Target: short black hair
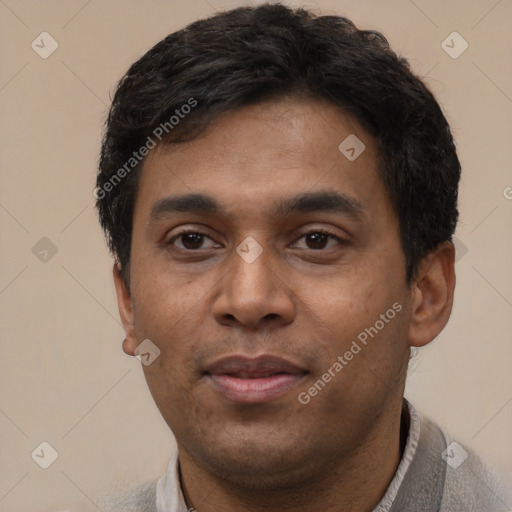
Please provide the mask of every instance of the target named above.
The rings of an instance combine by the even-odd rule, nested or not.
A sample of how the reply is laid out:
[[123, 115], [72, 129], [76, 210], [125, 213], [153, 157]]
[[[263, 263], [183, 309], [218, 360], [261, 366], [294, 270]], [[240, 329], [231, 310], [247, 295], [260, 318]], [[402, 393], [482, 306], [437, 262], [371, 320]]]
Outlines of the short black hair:
[[277, 4], [267, 4], [257, 7], [244, 7], [222, 12], [195, 22], [163, 39], [132, 65], [118, 84], [105, 127], [95, 193], [101, 226], [127, 283], [130, 258], [133, 213], [139, 175], [144, 156], [155, 143], [181, 142], [195, 138], [221, 114], [268, 100], [290, 98], [327, 100], [352, 116], [375, 139], [379, 153], [379, 174], [388, 192], [400, 223], [401, 241], [406, 261], [405, 278], [409, 284], [416, 274], [420, 260], [444, 241], [451, 241], [458, 219], [457, 201], [460, 165], [448, 123], [433, 95], [419, 77], [412, 73], [407, 61], [391, 50], [385, 37], [377, 31], [359, 29], [347, 18], [333, 15], [319, 16], [305, 9], [293, 9]]

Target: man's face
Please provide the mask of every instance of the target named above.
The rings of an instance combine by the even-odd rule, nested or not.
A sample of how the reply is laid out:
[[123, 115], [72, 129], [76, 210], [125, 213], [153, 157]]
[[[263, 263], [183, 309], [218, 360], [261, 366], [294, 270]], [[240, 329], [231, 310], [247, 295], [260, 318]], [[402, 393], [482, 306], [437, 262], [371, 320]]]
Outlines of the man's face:
[[[130, 275], [130, 287], [135, 337], [131, 345], [150, 339], [161, 351], [160, 356], [143, 371], [160, 411], [176, 437], [181, 452], [207, 468], [241, 481], [246, 478], [286, 480], [286, 475], [303, 471], [305, 461], [311, 470], [328, 467], [340, 457], [350, 457], [384, 420], [399, 412], [408, 357], [407, 333], [410, 320], [411, 293], [405, 282], [405, 259], [400, 243], [398, 219], [377, 171], [378, 158], [373, 140], [359, 125], [329, 103], [286, 101], [260, 104], [225, 115], [198, 139], [182, 144], [158, 147], [149, 154], [142, 170], [134, 214]], [[351, 133], [364, 143], [365, 150], [352, 162], [337, 147]], [[196, 199], [182, 200], [193, 193]]]

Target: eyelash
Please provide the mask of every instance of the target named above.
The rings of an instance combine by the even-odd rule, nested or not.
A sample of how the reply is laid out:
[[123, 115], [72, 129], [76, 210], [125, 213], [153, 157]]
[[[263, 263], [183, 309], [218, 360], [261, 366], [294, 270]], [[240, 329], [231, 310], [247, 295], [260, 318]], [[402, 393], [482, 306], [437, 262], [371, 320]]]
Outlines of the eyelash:
[[[302, 234], [294, 243], [310, 234], [320, 234], [325, 235], [331, 238], [336, 240], [340, 245], [346, 244], [346, 241], [340, 238], [336, 235], [329, 231], [322, 229], [313, 229]], [[212, 239], [206, 234], [193, 229], [185, 229], [174, 236], [168, 241], [168, 245], [173, 245], [173, 242], [183, 236], [189, 234], [193, 234]], [[178, 247], [176, 248], [183, 251], [192, 252], [198, 252], [202, 249], [184, 249]], [[315, 251], [321, 251], [326, 249], [309, 249]]]

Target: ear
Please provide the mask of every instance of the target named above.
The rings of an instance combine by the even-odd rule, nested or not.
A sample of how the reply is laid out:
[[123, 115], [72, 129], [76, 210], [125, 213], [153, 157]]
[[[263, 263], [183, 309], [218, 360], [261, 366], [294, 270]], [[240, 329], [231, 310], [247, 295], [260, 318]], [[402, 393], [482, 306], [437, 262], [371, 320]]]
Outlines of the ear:
[[113, 275], [116, 292], [119, 311], [121, 319], [125, 332], [126, 339], [123, 342], [123, 351], [128, 355], [134, 356], [135, 355], [134, 351], [138, 345], [135, 334], [133, 306], [132, 307], [131, 295], [121, 275], [120, 270], [117, 264], [114, 264], [113, 271]]
[[420, 263], [417, 276], [412, 286], [413, 304], [408, 340], [410, 346], [421, 347], [432, 341], [442, 330], [448, 322], [452, 309], [455, 284], [455, 272], [454, 268], [455, 248], [451, 242], [445, 241], [439, 247], [425, 257]]

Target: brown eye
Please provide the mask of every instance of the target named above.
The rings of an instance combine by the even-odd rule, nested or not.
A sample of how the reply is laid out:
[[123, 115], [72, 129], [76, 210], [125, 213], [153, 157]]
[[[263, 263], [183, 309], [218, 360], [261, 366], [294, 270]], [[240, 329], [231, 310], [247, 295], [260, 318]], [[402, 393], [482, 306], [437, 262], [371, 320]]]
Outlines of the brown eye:
[[[320, 231], [311, 231], [306, 233], [299, 239], [295, 242], [295, 246], [304, 249], [319, 250], [332, 248], [337, 245], [343, 245], [343, 240], [331, 233]], [[304, 241], [302, 244], [300, 243], [303, 239]]]
[[201, 247], [204, 241], [204, 236], [196, 233], [189, 233], [187, 234], [181, 235], [182, 245], [187, 249], [197, 249]]
[[170, 245], [173, 245], [179, 249], [192, 251], [200, 249], [215, 247], [215, 242], [211, 238], [204, 234], [196, 232], [183, 232], [179, 234], [172, 238], [169, 242]]
[[312, 233], [307, 235], [306, 236], [306, 243], [310, 249], [324, 249], [328, 242], [329, 236], [323, 233]]

